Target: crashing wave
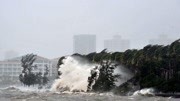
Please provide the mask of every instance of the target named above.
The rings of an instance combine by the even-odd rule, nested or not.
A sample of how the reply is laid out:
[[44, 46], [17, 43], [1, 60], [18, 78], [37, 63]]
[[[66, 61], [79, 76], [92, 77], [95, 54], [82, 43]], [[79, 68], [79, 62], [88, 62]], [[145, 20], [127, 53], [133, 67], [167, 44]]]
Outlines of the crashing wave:
[[78, 92], [82, 92], [87, 90], [88, 80], [87, 82], [89, 75], [90, 77], [90, 69], [94, 67], [94, 65], [92, 64], [85, 64], [81, 63], [72, 57], [68, 56], [70, 57], [65, 57], [67, 58], [63, 60], [63, 63], [58, 70], [59, 71], [62, 73], [59, 78], [60, 79], [56, 79], [52, 86], [51, 91], [56, 91], [54, 92], [58, 91], [63, 92], [63, 91]]
[[[99, 78], [100, 71], [103, 67], [105, 68], [109, 66], [109, 68], [111, 69], [105, 70], [101, 72], [106, 73], [107, 70], [108, 71], [110, 76], [111, 72], [112, 72], [112, 75], [117, 75], [113, 77], [117, 77], [119, 74], [119, 78], [117, 78], [117, 81], [113, 79], [112, 82], [114, 82], [116, 86], [118, 86], [126, 81], [131, 78], [133, 74], [128, 70], [127, 70], [122, 66], [118, 65], [118, 68], [115, 68], [114, 66], [117, 64], [109, 61], [105, 61], [101, 64], [95, 64], [86, 60], [86, 59], [81, 57], [67, 56], [68, 57], [64, 57], [61, 61], [61, 64], [59, 65], [58, 72], [59, 78], [55, 80], [51, 88], [51, 91], [56, 92], [66, 92], [64, 91], [71, 92], [88, 92], [92, 90], [92, 88], [96, 83]], [[113, 69], [111, 68], [110, 67], [112, 67], [114, 68]], [[109, 79], [111, 80], [110, 77]], [[108, 75], [107, 77], [109, 77]], [[99, 84], [98, 86], [100, 86]]]
[[133, 96], [141, 95], [142, 96], [154, 96], [155, 92], [155, 89], [151, 88], [144, 88], [146, 89], [142, 89], [137, 91], [133, 93]]

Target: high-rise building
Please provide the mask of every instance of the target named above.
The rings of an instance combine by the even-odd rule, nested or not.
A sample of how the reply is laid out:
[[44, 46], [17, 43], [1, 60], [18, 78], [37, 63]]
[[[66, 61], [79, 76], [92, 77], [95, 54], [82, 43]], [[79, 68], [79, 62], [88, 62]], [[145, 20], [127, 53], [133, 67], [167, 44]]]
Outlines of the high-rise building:
[[170, 44], [175, 40], [168, 38], [168, 35], [166, 34], [160, 34], [157, 39], [151, 39], [149, 40], [149, 44], [156, 45], [156, 44], [161, 45], [166, 45]]
[[85, 34], [81, 35], [75, 35], [73, 39], [73, 51], [74, 53], [85, 54], [92, 53], [90, 52], [95, 52], [96, 50], [96, 35], [88, 35]]
[[121, 36], [117, 35], [116, 35], [111, 39], [105, 40], [104, 43], [104, 49], [105, 47], [108, 51], [113, 52], [117, 52], [115, 51], [122, 52], [130, 48], [130, 41], [128, 40], [122, 39]]

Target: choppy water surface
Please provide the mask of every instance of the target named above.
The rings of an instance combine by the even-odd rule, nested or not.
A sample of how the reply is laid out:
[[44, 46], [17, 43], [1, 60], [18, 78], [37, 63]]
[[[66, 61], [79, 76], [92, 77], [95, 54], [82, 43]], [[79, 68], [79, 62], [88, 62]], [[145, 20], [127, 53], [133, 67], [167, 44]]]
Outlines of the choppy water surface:
[[120, 96], [114, 95], [110, 93], [97, 94], [93, 93], [69, 93], [71, 92], [58, 93], [52, 92], [47, 89], [38, 90], [38, 89], [31, 87], [32, 88], [24, 87], [16, 87], [10, 86], [12, 87], [2, 88], [0, 90], [0, 101], [180, 101], [180, 99], [169, 98], [157, 97], [139, 96], [141, 95], [133, 96]]

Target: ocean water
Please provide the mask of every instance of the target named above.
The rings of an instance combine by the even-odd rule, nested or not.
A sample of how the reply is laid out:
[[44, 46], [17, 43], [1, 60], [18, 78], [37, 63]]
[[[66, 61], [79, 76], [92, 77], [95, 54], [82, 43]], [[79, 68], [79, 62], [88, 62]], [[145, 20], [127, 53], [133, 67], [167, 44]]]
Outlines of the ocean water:
[[0, 101], [180, 101], [180, 99], [168, 97], [163, 97], [140, 95], [137, 94], [132, 96], [123, 96], [115, 95], [111, 93], [95, 93], [75, 92], [77, 93], [69, 92], [54, 92], [49, 90], [51, 89], [45, 88], [40, 90], [36, 87], [32, 87], [16, 86], [11, 86], [7, 87], [4, 87], [0, 89]]

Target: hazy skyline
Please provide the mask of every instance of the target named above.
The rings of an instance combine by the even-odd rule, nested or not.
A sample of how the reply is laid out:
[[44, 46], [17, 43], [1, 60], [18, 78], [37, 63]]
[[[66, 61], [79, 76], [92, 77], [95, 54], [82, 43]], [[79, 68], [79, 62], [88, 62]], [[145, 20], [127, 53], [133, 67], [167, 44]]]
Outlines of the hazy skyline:
[[141, 48], [146, 45], [150, 39], [157, 38], [159, 34], [167, 34], [169, 38], [176, 39], [180, 38], [180, 0], [0, 0], [0, 59], [4, 59], [4, 56], [7, 51], [13, 50], [19, 53], [19, 55], [23, 55], [29, 53], [33, 53], [49, 58], [55, 58], [64, 55], [72, 54], [73, 50], [73, 35], [84, 34], [95, 34], [97, 39], [97, 51], [101, 51], [103, 48], [103, 42], [107, 39], [111, 39], [115, 35], [121, 35], [123, 39], [129, 39], [131, 43], [131, 48]]

